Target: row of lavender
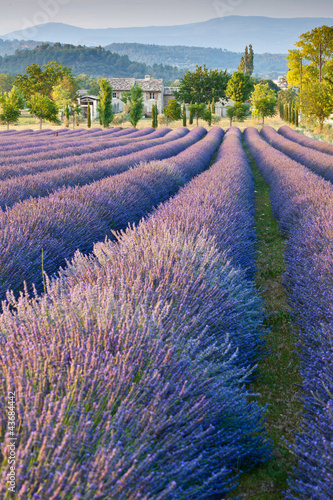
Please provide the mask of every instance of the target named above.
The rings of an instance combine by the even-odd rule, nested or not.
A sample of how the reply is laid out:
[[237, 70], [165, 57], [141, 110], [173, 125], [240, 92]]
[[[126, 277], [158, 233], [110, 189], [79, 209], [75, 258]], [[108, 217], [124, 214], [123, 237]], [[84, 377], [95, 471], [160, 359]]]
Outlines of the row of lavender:
[[[79, 249], [85, 252], [91, 251], [94, 243], [102, 240], [114, 230], [124, 229], [128, 223], [136, 223], [158, 204], [167, 199], [192, 177], [207, 167], [222, 138], [223, 132], [220, 128], [214, 128], [202, 139], [206, 132], [204, 128], [198, 127], [179, 140], [158, 147], [150, 156], [150, 160], [174, 157], [175, 162], [168, 160], [163, 163], [143, 163], [137, 167], [121, 174], [106, 177], [106, 174], [117, 173], [113, 164], [106, 173], [98, 164], [94, 167], [97, 172], [100, 167], [103, 179], [82, 187], [64, 188], [44, 198], [31, 199], [15, 204], [10, 210], [0, 213], [0, 264], [1, 272], [0, 297], [2, 298], [10, 287], [17, 293], [21, 288], [24, 279], [30, 286], [32, 282], [41, 290], [43, 279], [41, 267], [43, 254], [43, 267], [50, 275]], [[132, 163], [122, 163], [122, 170], [143, 159], [137, 154], [132, 157]], [[39, 183], [37, 192], [43, 189]], [[88, 174], [83, 171], [86, 180]]]
[[306, 147], [282, 136], [271, 127], [266, 126], [262, 128], [261, 133], [265, 140], [275, 148], [284, 153], [297, 162], [305, 166], [317, 174], [332, 182], [333, 182], [333, 156], [329, 154]]
[[[173, 199], [162, 206], [150, 218], [119, 236], [119, 242], [98, 243], [91, 257], [77, 253], [74, 260], [48, 287], [47, 295], [33, 300], [23, 296], [0, 316], [0, 330], [7, 337], [0, 346], [1, 398], [10, 390], [16, 390], [20, 430], [17, 445], [17, 499], [33, 498], [114, 499], [168, 500], [177, 499], [210, 500], [229, 497], [239, 470], [249, 468], [267, 459], [270, 451], [262, 424], [263, 410], [243, 385], [253, 374], [257, 346], [261, 344], [262, 305], [246, 272], [254, 269], [253, 248], [254, 202], [253, 182], [249, 165], [241, 145], [239, 132], [231, 130], [226, 136], [215, 163], [209, 171], [198, 176]], [[202, 145], [195, 155], [179, 156], [168, 168], [188, 177], [193, 168], [200, 170], [200, 153], [211, 157], [221, 138], [221, 130], [209, 133], [212, 146], [208, 155]], [[2, 463], [0, 490], [3, 495], [6, 489], [6, 464]], [[159, 165], [163, 171], [169, 163]]]
[[152, 138], [148, 135], [142, 139], [123, 142], [114, 144], [114, 140], [110, 143], [101, 143], [93, 146], [71, 147], [67, 149], [66, 156], [59, 155], [59, 159], [51, 146], [48, 153], [36, 154], [34, 158], [19, 156], [16, 160], [10, 161], [3, 159], [0, 166], [0, 179], [5, 179], [14, 176], [21, 176], [46, 171], [57, 170], [78, 164], [90, 163], [109, 159], [140, 151], [163, 143], [185, 134], [190, 131], [185, 127], [172, 131], [166, 128], [159, 131], [155, 131]]
[[59, 158], [67, 156], [74, 156], [101, 150], [104, 147], [116, 146], [126, 144], [134, 140], [138, 140], [146, 138], [152, 138], [161, 137], [172, 130], [164, 127], [157, 130], [148, 127], [142, 130], [130, 129], [120, 130], [97, 140], [93, 134], [85, 136], [85, 140], [75, 138], [67, 139], [63, 141], [48, 140], [40, 141], [36, 140], [27, 142], [17, 139], [8, 143], [0, 148], [0, 156], [1, 166], [6, 161], [15, 164], [19, 163], [24, 155], [29, 155], [29, 161], [46, 159]]
[[288, 126], [284, 125], [285, 126], [280, 127], [278, 131], [279, 133], [288, 139], [293, 141], [304, 146], [329, 154], [333, 155], [333, 145], [326, 142], [319, 141], [308, 137], [301, 134], [297, 132]]
[[333, 471], [333, 340], [333, 264], [333, 188], [331, 184], [269, 145], [261, 138], [256, 130], [250, 128], [245, 131], [246, 142], [261, 172], [271, 188], [271, 199], [274, 211], [278, 218], [281, 229], [289, 236], [286, 254], [287, 268], [285, 282], [298, 329], [297, 334], [299, 338], [298, 348], [301, 356], [301, 367], [304, 380], [302, 387], [302, 399], [304, 403], [303, 431], [297, 436], [297, 444], [293, 448], [298, 458], [298, 468], [289, 483], [290, 489], [287, 494], [288, 499], [299, 499], [328, 500], [332, 498]]
[[[200, 139], [206, 132], [204, 128], [195, 129], [188, 134], [188, 129], [180, 128], [168, 134], [165, 139], [145, 141], [142, 150], [135, 153], [129, 151], [137, 149], [134, 145], [128, 147], [127, 154], [101, 161], [79, 162], [66, 168], [54, 169], [36, 174], [24, 175], [17, 177], [11, 177], [6, 180], [0, 181], [0, 206], [2, 210], [13, 207], [14, 204], [32, 197], [44, 197], [62, 188], [73, 186], [82, 186], [118, 174], [136, 166], [144, 161], [161, 160], [179, 153]], [[42, 167], [45, 162], [41, 162]], [[113, 148], [117, 150], [122, 148]]]

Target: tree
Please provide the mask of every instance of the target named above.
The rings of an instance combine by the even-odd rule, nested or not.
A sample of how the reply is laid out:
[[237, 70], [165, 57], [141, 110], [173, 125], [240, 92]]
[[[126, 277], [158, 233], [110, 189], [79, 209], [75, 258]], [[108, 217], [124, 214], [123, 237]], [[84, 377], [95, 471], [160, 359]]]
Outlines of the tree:
[[252, 75], [254, 68], [254, 54], [253, 49], [251, 43], [250, 45], [245, 47], [244, 56], [241, 57], [240, 63], [237, 69], [237, 71], [250, 76]]
[[164, 115], [166, 116], [167, 120], [167, 126], [168, 124], [168, 120], [175, 121], [180, 119], [181, 117], [181, 107], [179, 103], [178, 103], [176, 99], [170, 99], [164, 109]]
[[143, 91], [140, 85], [136, 84], [131, 88], [130, 92], [123, 93], [122, 100], [126, 105], [127, 102], [129, 109], [129, 120], [133, 127], [135, 127], [141, 118], [143, 114], [144, 107], [143, 98]]
[[187, 114], [185, 102], [183, 101], [182, 111], [183, 125], [185, 128], [187, 125]]
[[152, 107], [152, 127], [156, 129], [158, 128], [158, 110], [156, 102]]
[[50, 100], [52, 97], [52, 92], [54, 87], [60, 84], [63, 84], [65, 78], [72, 83], [73, 87], [79, 87], [76, 78], [71, 73], [72, 70], [55, 61], [50, 62], [50, 63], [43, 65], [44, 70], [37, 64], [33, 64], [27, 67], [25, 75], [17, 75], [14, 82], [27, 100], [36, 95], [37, 94], [48, 97]]
[[0, 76], [0, 93], [5, 92], [10, 92], [14, 84], [15, 78], [15, 76], [3, 73], [1, 73]]
[[100, 100], [98, 108], [99, 113], [100, 117], [100, 121], [104, 128], [107, 128], [113, 120], [114, 115], [113, 111], [112, 98], [112, 88], [109, 82], [106, 78], [102, 78], [99, 82], [100, 86], [99, 98]]
[[318, 81], [307, 85], [303, 89], [300, 96], [302, 107], [302, 112], [305, 117], [315, 119], [318, 121], [320, 130], [322, 130], [324, 121], [326, 119], [330, 116], [333, 111], [333, 92], [332, 85], [326, 81], [318, 82]]
[[228, 107], [226, 113], [230, 120], [230, 128], [232, 125], [233, 120], [236, 120], [241, 122], [245, 120], [247, 112], [247, 107], [244, 103], [237, 102], [232, 106]]
[[206, 104], [204, 103], [200, 104], [191, 104], [189, 107], [191, 114], [192, 112], [193, 119], [194, 117], [196, 118], [197, 126], [199, 125], [198, 121], [200, 117], [201, 118], [205, 119], [206, 115], [205, 113], [206, 111]]
[[250, 95], [253, 90], [253, 84], [250, 76], [245, 74], [241, 72], [234, 72], [231, 79], [229, 80], [226, 91], [226, 95], [235, 102], [239, 103], [243, 103], [249, 99]]
[[244, 56], [241, 56], [241, 59], [239, 64], [237, 68], [237, 71], [243, 73], [245, 73], [245, 63]]
[[295, 45], [298, 48], [289, 51], [287, 59], [289, 68], [287, 78], [289, 85], [297, 86], [301, 88], [303, 84], [307, 84], [316, 80], [320, 83], [324, 77], [331, 72], [333, 61], [333, 27], [329, 27], [325, 25], [314, 29], [301, 35]]
[[31, 114], [40, 119], [40, 129], [42, 129], [42, 123], [43, 119], [50, 121], [56, 124], [60, 124], [61, 123], [58, 117], [59, 110], [56, 104], [52, 100], [45, 96], [36, 94], [30, 98], [27, 104], [29, 110]]
[[247, 67], [247, 74], [250, 76], [252, 76], [254, 68], [254, 53], [252, 45], [250, 43], [249, 48], [248, 58]]
[[87, 126], [90, 130], [91, 126], [91, 108], [89, 103], [88, 102], [87, 111]]
[[1, 107], [0, 120], [7, 124], [7, 129], [9, 129], [9, 123], [16, 123], [21, 114], [21, 110], [25, 104], [23, 96], [21, 92], [14, 85], [12, 89], [9, 93], [0, 95], [0, 103]]
[[229, 78], [227, 71], [217, 70], [208, 70], [206, 66], [202, 67], [197, 65], [195, 72], [188, 71], [181, 80], [179, 85], [180, 91], [173, 93], [178, 102], [184, 101], [188, 103], [193, 102], [193, 104], [200, 104], [210, 102], [214, 99], [217, 100], [225, 100], [226, 95], [225, 92]]
[[262, 117], [262, 121], [264, 125], [264, 118], [267, 116], [274, 116], [276, 113], [276, 102], [277, 100], [274, 91], [269, 88], [268, 84], [258, 84], [254, 86], [254, 90], [251, 95], [252, 112], [257, 118]]

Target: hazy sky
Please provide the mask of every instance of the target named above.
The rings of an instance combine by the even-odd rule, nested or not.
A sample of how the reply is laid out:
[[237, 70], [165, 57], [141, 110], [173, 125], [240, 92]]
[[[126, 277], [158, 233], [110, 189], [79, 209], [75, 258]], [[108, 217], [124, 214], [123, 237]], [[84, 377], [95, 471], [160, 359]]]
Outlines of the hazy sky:
[[229, 15], [253, 15], [273, 17], [333, 17], [333, 0], [161, 0], [18, 0], [0, 0], [1, 13], [0, 24], [0, 35], [16, 30], [24, 29], [31, 26], [47, 22], [60, 22], [88, 28], [99, 28], [181, 24], [206, 20]]

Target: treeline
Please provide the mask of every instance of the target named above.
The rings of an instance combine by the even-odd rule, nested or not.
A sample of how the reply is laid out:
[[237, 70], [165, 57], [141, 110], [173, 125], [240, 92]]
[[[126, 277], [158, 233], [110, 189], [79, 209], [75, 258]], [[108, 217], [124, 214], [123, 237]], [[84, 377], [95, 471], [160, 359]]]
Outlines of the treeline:
[[36, 64], [42, 66], [49, 63], [54, 60], [67, 66], [72, 68], [72, 72], [77, 75], [83, 73], [87, 74], [94, 77], [120, 77], [143, 78], [147, 74], [157, 78], [163, 78], [166, 83], [170, 82], [183, 76], [184, 71], [178, 68], [161, 64], [148, 65], [142, 62], [137, 62], [131, 61], [127, 55], [120, 55], [100, 47], [91, 48], [83, 46], [76, 46], [69, 44], [62, 45], [58, 43], [52, 45], [45, 43], [31, 50], [16, 50], [14, 55], [8, 56], [0, 57], [0, 73], [15, 74], [25, 72], [27, 65]]
[[40, 42], [29, 40], [30, 41], [22, 40], [4, 40], [0, 38], [0, 56], [10, 55], [14, 54], [16, 50], [33, 49], [37, 46], [40, 45]]
[[[221, 49], [213, 48], [178, 46], [167, 46], [132, 43], [113, 43], [104, 48], [121, 55], [126, 55], [132, 60], [144, 63], [148, 65], [159, 63], [166, 65], [171, 64], [180, 68], [194, 69], [198, 65], [205, 65], [211, 69], [217, 68], [231, 72], [236, 71], [242, 54]], [[286, 74], [287, 70], [286, 54], [267, 54], [255, 54], [254, 59], [254, 76], [263, 77], [267, 77], [275, 79], [279, 76]]]

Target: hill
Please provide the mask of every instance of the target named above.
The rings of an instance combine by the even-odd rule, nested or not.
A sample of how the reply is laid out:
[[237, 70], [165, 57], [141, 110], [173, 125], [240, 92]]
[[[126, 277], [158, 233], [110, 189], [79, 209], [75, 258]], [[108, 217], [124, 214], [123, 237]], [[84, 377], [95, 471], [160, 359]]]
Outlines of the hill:
[[[333, 18], [274, 18], [255, 16], [227, 16], [203, 22], [172, 26], [159, 26], [124, 28], [90, 29], [81, 28], [61, 23], [46, 23], [34, 27], [34, 38], [46, 42], [55, 42], [85, 45], [90, 46], [107, 45], [111, 43], [138, 43], [164, 45], [170, 46], [179, 45], [202, 47], [221, 48], [236, 52], [241, 52], [247, 44], [252, 43], [255, 53], [286, 53], [294, 44], [302, 33], [324, 24], [333, 25]], [[19, 39], [26, 39], [28, 35], [27, 31], [15, 31], [1, 37], [6, 40]]]
[[101, 47], [90, 48], [82, 46], [76, 46], [68, 44], [64, 45], [57, 43], [53, 45], [47, 44], [43, 44], [31, 50], [17, 50], [14, 55], [8, 56], [0, 57], [0, 73], [15, 74], [19, 73], [24, 74], [27, 66], [34, 63], [41, 66], [55, 60], [67, 66], [72, 67], [73, 74], [80, 74], [85, 73], [94, 77], [122, 77], [143, 78], [148, 74], [157, 78], [163, 78], [167, 83], [183, 76], [184, 71], [175, 67], [156, 64], [149, 66], [144, 63], [132, 61], [125, 55], [121, 55], [113, 53]]
[[[196, 65], [205, 65], [212, 70], [216, 68], [232, 72], [236, 70], [239, 64], [242, 53], [219, 49], [200, 47], [174, 46], [166, 46], [131, 43], [113, 43], [104, 47], [111, 51], [122, 55], [126, 55], [132, 60], [144, 63], [148, 65], [159, 63], [166, 65], [171, 64], [183, 69], [187, 68], [193, 70]], [[280, 75], [286, 74], [287, 68], [286, 54], [255, 54], [254, 59], [254, 76], [276, 78]]]

